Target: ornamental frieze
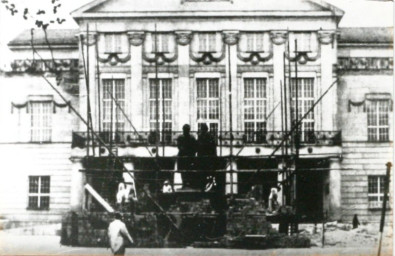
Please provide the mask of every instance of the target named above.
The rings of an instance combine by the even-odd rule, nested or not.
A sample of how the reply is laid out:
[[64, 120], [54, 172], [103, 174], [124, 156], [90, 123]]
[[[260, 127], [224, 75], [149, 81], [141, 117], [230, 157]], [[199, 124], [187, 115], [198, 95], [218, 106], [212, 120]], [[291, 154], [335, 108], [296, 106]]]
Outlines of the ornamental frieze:
[[339, 57], [338, 60], [337, 68], [340, 70], [393, 70], [393, 58], [391, 57]]
[[48, 72], [61, 71], [65, 72], [78, 71], [79, 67], [79, 63], [78, 59], [74, 59], [52, 60], [29, 60], [16, 60], [11, 63], [12, 72], [24, 72], [33, 73]]

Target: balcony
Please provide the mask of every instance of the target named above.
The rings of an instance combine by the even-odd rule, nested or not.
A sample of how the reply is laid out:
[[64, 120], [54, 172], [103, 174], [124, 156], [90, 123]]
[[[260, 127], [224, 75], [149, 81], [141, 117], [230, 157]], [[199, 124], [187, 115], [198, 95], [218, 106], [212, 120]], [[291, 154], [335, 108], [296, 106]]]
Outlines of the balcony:
[[[155, 146], [159, 138], [159, 145], [172, 146], [177, 146], [177, 138], [183, 133], [180, 131], [167, 131], [159, 136], [157, 136], [156, 132], [149, 132], [145, 131], [141, 132], [132, 132], [121, 131], [117, 132], [101, 132], [99, 135], [102, 141], [108, 145], [112, 143], [112, 145], [122, 147]], [[217, 146], [230, 146], [231, 140], [233, 146], [275, 146], [280, 144], [284, 137], [285, 133], [278, 131], [267, 131], [235, 131], [231, 133], [227, 131], [219, 132], [213, 134], [216, 139]], [[300, 134], [301, 142], [301, 146], [341, 146], [341, 131], [307, 131]], [[73, 132], [72, 147], [85, 148], [87, 144], [87, 132]], [[100, 145], [100, 144], [97, 138], [90, 138], [90, 145]], [[197, 140], [198, 136], [198, 132], [190, 132]]]

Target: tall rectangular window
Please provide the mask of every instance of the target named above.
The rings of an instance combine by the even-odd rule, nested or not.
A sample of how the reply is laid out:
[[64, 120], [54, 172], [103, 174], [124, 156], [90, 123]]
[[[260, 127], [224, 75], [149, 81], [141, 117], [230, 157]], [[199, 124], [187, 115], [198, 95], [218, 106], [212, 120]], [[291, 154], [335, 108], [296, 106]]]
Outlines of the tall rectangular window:
[[29, 176], [29, 184], [28, 205], [28, 209], [37, 210], [47, 210], [49, 209], [50, 201], [50, 176]]
[[389, 141], [389, 101], [387, 100], [367, 100], [367, 109], [368, 131], [368, 141]]
[[369, 208], [381, 208], [384, 196], [384, 192], [385, 176], [383, 175], [378, 175], [376, 176], [368, 176], [368, 194]]
[[247, 138], [247, 141], [255, 141], [260, 135], [258, 132], [266, 129], [266, 119], [267, 111], [266, 107], [267, 101], [267, 96], [266, 79], [262, 78], [245, 78], [244, 81], [244, 127]]
[[209, 79], [205, 78], [199, 78], [196, 80], [197, 86], [197, 117], [198, 129], [200, 130], [202, 124], [206, 124], [209, 128], [211, 132], [215, 134], [218, 132], [219, 118], [219, 78], [213, 78]]
[[264, 50], [263, 44], [264, 38], [264, 34], [262, 33], [248, 33], [247, 36], [247, 51], [258, 51], [260, 52]]
[[[172, 123], [172, 79], [158, 79], [158, 81], [155, 79], [150, 79], [149, 81], [150, 91], [149, 89], [150, 123], [150, 131], [156, 131], [157, 125], [157, 110], [158, 112], [158, 116], [160, 137], [163, 142], [163, 140], [167, 141], [171, 139]], [[166, 130], [163, 139], [162, 129]]]
[[52, 128], [52, 124], [53, 102], [31, 102], [31, 142], [50, 142], [51, 140]]
[[[314, 104], [314, 78], [298, 78], [298, 85], [297, 89], [298, 93], [296, 95], [296, 80], [294, 77], [291, 81], [291, 99], [292, 97], [291, 111], [293, 120], [296, 120], [296, 98], [298, 101], [298, 121], [311, 109]], [[301, 141], [307, 142], [313, 139], [314, 129], [314, 111], [311, 111], [303, 120], [300, 130], [301, 132]], [[298, 97], [295, 96], [298, 95]]]
[[215, 52], [216, 50], [216, 34], [214, 33], [202, 33], [198, 35], [199, 41], [199, 52]]
[[[117, 106], [116, 102], [117, 102], [120, 107], [125, 110], [125, 79], [102, 79], [103, 89], [102, 114], [102, 122], [104, 131], [123, 131], [125, 126], [124, 119], [121, 109]], [[114, 103], [113, 97], [117, 101]]]

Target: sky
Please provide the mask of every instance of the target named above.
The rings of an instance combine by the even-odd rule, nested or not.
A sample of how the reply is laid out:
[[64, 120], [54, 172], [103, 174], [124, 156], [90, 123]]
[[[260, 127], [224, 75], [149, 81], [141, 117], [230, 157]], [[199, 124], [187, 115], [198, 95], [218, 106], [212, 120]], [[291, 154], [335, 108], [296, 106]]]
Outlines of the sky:
[[[345, 11], [345, 15], [341, 21], [340, 26], [345, 27], [375, 27], [380, 26], [393, 27], [393, 15], [394, 9], [393, 2], [389, 1], [355, 0], [327, 0], [325, 1]], [[34, 25], [32, 20], [25, 21], [20, 13], [16, 16], [11, 16], [10, 12], [6, 10], [4, 5], [0, 3], [0, 68], [5, 64], [3, 63], [9, 61], [10, 53], [7, 47], [7, 43], [14, 38], [25, 29], [30, 29]], [[93, 0], [55, 0], [62, 4], [59, 12], [59, 16], [67, 21], [61, 25], [51, 25], [51, 28], [77, 28], [77, 25], [69, 15], [73, 10], [77, 9], [87, 3]], [[26, 8], [30, 8], [34, 10], [40, 9], [51, 10], [51, 0], [8, 0], [16, 5], [22, 11]]]

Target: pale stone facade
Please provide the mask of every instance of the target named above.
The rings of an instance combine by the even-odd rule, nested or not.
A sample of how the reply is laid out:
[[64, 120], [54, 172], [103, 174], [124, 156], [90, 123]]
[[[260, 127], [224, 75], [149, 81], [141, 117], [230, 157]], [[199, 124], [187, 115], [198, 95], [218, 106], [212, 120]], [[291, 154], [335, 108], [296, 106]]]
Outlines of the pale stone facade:
[[[280, 103], [284, 78], [297, 76], [302, 86], [303, 104], [312, 104], [338, 79], [337, 84], [331, 88], [314, 109], [309, 125], [314, 134], [314, 142], [306, 138], [300, 150], [300, 156], [307, 164], [301, 197], [311, 197], [301, 204], [305, 214], [326, 214], [328, 219], [349, 221], [355, 213], [363, 220], [377, 222], [379, 214], [375, 209], [380, 201], [368, 200], [374, 193], [368, 189], [369, 185], [385, 173], [385, 164], [391, 159], [393, 86], [392, 81], [392, 38], [388, 37], [389, 30], [381, 28], [373, 39], [364, 35], [374, 30], [361, 31], [339, 28], [338, 24], [344, 13], [330, 4], [307, 1], [269, 1], [263, 6], [259, 0], [210, 1], [166, 0], [166, 4], [156, 6], [152, 1], [98, 0], [72, 13], [80, 27], [80, 31], [75, 31], [64, 41], [70, 44], [57, 47], [54, 51], [55, 59], [79, 60], [77, 85], [64, 79], [59, 88], [84, 119], [87, 119], [87, 94], [83, 62], [87, 64], [86, 72], [89, 76], [93, 129], [103, 131], [108, 123], [109, 108], [105, 109], [105, 87], [112, 89], [134, 127], [122, 115], [110, 124], [115, 129], [114, 122], [122, 126], [121, 145], [115, 151], [133, 169], [138, 158], [150, 156], [156, 146], [149, 142], [149, 133], [156, 121], [153, 117], [152, 79], [158, 77], [163, 85], [169, 81], [167, 108], [170, 114], [165, 121], [171, 129], [171, 137], [164, 147], [159, 147], [159, 154], [170, 159], [179, 153], [174, 141], [186, 123], [190, 124], [193, 131], [197, 131], [199, 123], [207, 123], [225, 138], [217, 148], [218, 156], [225, 156], [239, 151], [239, 156], [248, 159], [269, 157], [281, 137], [282, 124]], [[27, 160], [24, 167], [15, 167], [18, 182], [23, 181], [16, 201], [0, 192], [5, 201], [15, 201], [15, 206], [0, 203], [1, 213], [8, 217], [15, 211], [26, 216], [40, 215], [25, 210], [28, 198], [28, 176], [36, 175], [51, 176], [50, 206], [44, 213], [58, 219], [60, 212], [83, 209], [84, 205], [83, 186], [87, 181], [82, 169], [90, 169], [82, 161], [87, 154], [99, 157], [99, 146], [88, 152], [84, 146], [69, 148], [73, 132], [84, 140], [86, 127], [76, 116], [61, 108], [52, 114], [52, 139], [50, 145], [30, 144], [31, 115], [20, 106], [18, 116], [10, 112], [11, 104], [23, 104], [35, 96], [54, 95], [48, 101], [63, 103], [39, 75], [19, 74], [15, 70], [2, 74], [1, 112], [7, 121], [2, 134], [1, 144], [3, 155], [12, 154], [10, 148], [21, 149], [21, 155], [29, 156], [53, 147], [53, 168], [49, 173], [34, 172], [45, 162], [35, 161], [32, 168]], [[388, 137], [368, 138], [368, 102], [377, 101], [386, 103]], [[243, 193], [243, 171], [261, 168], [261, 163], [248, 163], [247, 167], [241, 160], [235, 160], [227, 167], [238, 172], [225, 176], [226, 192]], [[255, 93], [255, 101], [263, 101], [265, 110], [257, 108], [252, 111], [264, 111], [265, 118], [248, 120], [248, 83], [252, 83], [256, 91], [259, 83], [264, 83], [265, 96], [260, 98]], [[17, 38], [9, 44], [17, 59], [30, 59], [29, 43]], [[213, 88], [215, 96], [203, 100], [200, 91], [203, 81]], [[264, 121], [269, 141], [258, 141], [256, 133]], [[203, 118], [200, 102], [210, 102], [206, 109], [208, 116]], [[281, 162], [274, 159], [267, 171], [280, 168]], [[283, 176], [267, 174], [274, 186]], [[235, 132], [233, 146], [229, 147], [229, 130]], [[253, 124], [251, 141], [248, 141], [249, 131], [247, 122]], [[43, 59], [51, 60], [50, 53], [42, 49]], [[294, 54], [296, 38], [300, 54]], [[142, 144], [134, 129], [143, 136]], [[229, 101], [229, 84], [231, 84], [231, 105]], [[173, 160], [173, 169], [177, 170], [177, 161]], [[279, 149], [275, 154], [278, 159], [282, 154]], [[298, 63], [298, 73], [295, 72], [295, 59]], [[18, 84], [22, 88], [8, 90]], [[317, 176], [309, 182], [309, 174]], [[102, 156], [109, 156], [105, 149]], [[97, 74], [100, 70], [100, 84]], [[292, 108], [288, 105], [288, 115]]]

